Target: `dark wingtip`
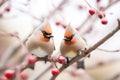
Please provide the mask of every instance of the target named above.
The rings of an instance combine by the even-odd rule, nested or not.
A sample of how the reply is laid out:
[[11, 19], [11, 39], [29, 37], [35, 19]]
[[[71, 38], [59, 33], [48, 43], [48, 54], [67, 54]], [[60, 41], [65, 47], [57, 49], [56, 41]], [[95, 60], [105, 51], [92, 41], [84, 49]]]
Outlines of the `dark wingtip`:
[[77, 61], [77, 69], [79, 69], [80, 68], [85, 69], [85, 67], [84, 60], [80, 61]]

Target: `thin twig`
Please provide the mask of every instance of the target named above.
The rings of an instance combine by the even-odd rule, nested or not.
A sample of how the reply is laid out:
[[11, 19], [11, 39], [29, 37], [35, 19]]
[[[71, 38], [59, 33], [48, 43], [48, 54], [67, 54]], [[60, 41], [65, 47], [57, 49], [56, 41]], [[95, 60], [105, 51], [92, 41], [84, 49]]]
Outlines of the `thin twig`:
[[117, 74], [116, 74], [110, 79], [107, 80], [116, 80], [120, 79], [120, 73]]
[[28, 80], [38, 80], [43, 74], [44, 76], [44, 73], [48, 71], [52, 66], [52, 64], [51, 63], [47, 63], [43, 66], [46, 66], [44, 68], [37, 71], [37, 73], [30, 77]]
[[106, 52], [120, 52], [120, 49], [113, 50], [109, 50], [98, 48], [97, 47], [98, 50]]
[[[120, 27], [120, 21], [118, 19], [118, 26], [111, 32], [98, 42], [87, 50], [83, 52], [82, 53], [82, 54], [73, 58], [69, 63], [64, 65], [60, 68], [60, 72], [61, 72], [65, 69], [71, 65], [75, 62], [78, 61], [78, 60], [83, 58], [90, 54], [90, 52], [92, 52], [94, 50], [106, 41], [111, 37], [118, 31], [119, 31]], [[56, 76], [51, 76], [53, 77], [49, 80], [55, 80], [58, 75]]]
[[86, 1], [88, 0], [84, 0], [91, 9], [92, 6]]
[[[81, 30], [81, 27], [82, 29], [86, 22], [88, 22], [91, 18], [93, 16], [89, 15], [84, 21], [78, 28]], [[109, 8], [113, 5], [119, 2], [120, 0], [118, 0], [114, 1], [114, 2], [110, 4], [101, 11], [103, 11], [107, 10]], [[96, 15], [93, 21], [94, 23], [96, 21], [97, 17]], [[87, 31], [92, 27], [88, 28], [85, 32], [84, 30], [83, 36], [84, 35], [86, 31]], [[90, 26], [92, 26], [91, 24]], [[98, 12], [99, 12], [99, 11], [98, 10]]]
[[112, 4], [113, 5], [119, 2], [120, 0], [118, 0], [114, 1], [114, 2], [109, 4], [108, 6], [103, 9], [103, 11], [109, 8], [109, 6], [110, 8]]
[[50, 12], [50, 13], [47, 17], [49, 20], [54, 14], [55, 16], [55, 14], [57, 11], [62, 9], [63, 5], [64, 5], [69, 1], [67, 0], [63, 0], [54, 10]]
[[[21, 71], [26, 70], [24, 69], [29, 68], [34, 69], [34, 66], [35, 64], [30, 65], [32, 64], [25, 64], [24, 67], [23, 66]], [[37, 61], [45, 61], [45, 57], [36, 57], [37, 59]], [[52, 62], [52, 58], [50, 57], [48, 57], [47, 61], [50, 62]], [[55, 60], [54, 58], [54, 62], [57, 62], [56, 58]]]
[[6, 2], [9, 0], [3, 0], [0, 2], [0, 6], [1, 6]]
[[[15, 48], [16, 47], [9, 47], [4, 54], [0, 60], [1, 60], [0, 64], [0, 68], [4, 66], [8, 60], [9, 58], [13, 53], [12, 53]], [[3, 32], [1, 30], [0, 35], [2, 38], [3, 36], [6, 37], [12, 37], [16, 38], [17, 33], [16, 32], [12, 33], [9, 33]]]

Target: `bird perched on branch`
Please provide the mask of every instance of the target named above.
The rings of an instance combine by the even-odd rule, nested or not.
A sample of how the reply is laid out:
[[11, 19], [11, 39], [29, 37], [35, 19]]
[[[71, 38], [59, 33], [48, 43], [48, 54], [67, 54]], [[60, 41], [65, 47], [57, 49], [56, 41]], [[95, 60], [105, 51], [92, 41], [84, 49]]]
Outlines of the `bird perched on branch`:
[[69, 63], [69, 59], [70, 60], [74, 57], [80, 54], [81, 51], [87, 49], [87, 45], [85, 40], [84, 39], [80, 37], [79, 33], [73, 28], [69, 25], [68, 25], [66, 29], [64, 34], [64, 38], [61, 43], [60, 49], [61, 53], [61, 55], [66, 57], [67, 59], [67, 63]]
[[45, 62], [46, 62], [48, 58], [53, 52], [55, 48], [53, 39], [52, 30], [50, 25], [48, 21], [49, 20], [44, 19], [46, 20], [42, 23], [43, 24], [39, 26], [41, 27], [32, 33], [34, 34], [31, 35], [26, 43], [26, 45], [29, 51], [34, 55], [38, 57], [45, 57]]

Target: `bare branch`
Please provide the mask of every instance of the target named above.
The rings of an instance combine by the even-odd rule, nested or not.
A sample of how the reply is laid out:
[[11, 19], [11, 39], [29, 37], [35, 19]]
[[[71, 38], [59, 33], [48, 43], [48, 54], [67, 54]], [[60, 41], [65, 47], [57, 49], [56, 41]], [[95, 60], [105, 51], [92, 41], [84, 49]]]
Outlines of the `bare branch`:
[[62, 2], [51, 12], [50, 13], [47, 17], [49, 19], [59, 10], [64, 6], [62, 5], [64, 5], [69, 1], [67, 0], [62, 0]]
[[[66, 64], [63, 65], [60, 69], [61, 72], [68, 67], [74, 63], [74, 62], [78, 61], [78, 60], [83, 58], [90, 54], [90, 52], [92, 52], [94, 50], [106, 41], [110, 38], [118, 31], [119, 31], [120, 27], [120, 21], [118, 19], [118, 26], [111, 32], [98, 42], [87, 50], [82, 52], [82, 54], [73, 58], [74, 59], [70, 60], [70, 63]], [[49, 80], [55, 80], [57, 76], [51, 76], [53, 77]]]
[[9, 0], [3, 0], [0, 2], [0, 6], [1, 6], [6, 2]]
[[40, 76], [41, 78], [42, 74], [43, 76], [45, 72], [49, 70], [52, 66], [52, 64], [51, 63], [47, 63], [43, 66], [45, 66], [41, 71], [41, 69], [37, 71], [37, 73], [30, 77], [28, 80], [38, 80]]
[[110, 79], [107, 80], [119, 80], [120, 78], [120, 73], [117, 74], [116, 74]]
[[106, 52], [120, 52], [120, 49], [113, 50], [109, 50], [98, 48], [97, 47], [98, 50]]
[[[90, 15], [88, 16], [87, 17], [82, 24], [78, 27], [79, 29], [83, 28], [83, 27], [87, 21], [88, 22], [91, 18], [93, 16]], [[102, 10], [103, 12], [109, 8], [113, 5], [119, 2], [120, 0], [118, 0], [114, 1], [113, 3], [111, 3], [106, 7]], [[91, 28], [93, 24], [90, 24], [90, 26], [87, 30], [82, 33], [83, 35], [87, 33], [85, 32], [91, 29], [89, 28]], [[97, 18], [97, 17], [96, 15], [93, 21], [94, 23], [95, 21]], [[98, 12], [99, 12], [99, 11], [98, 10]]]
[[109, 6], [110, 8], [112, 4], [113, 5], [119, 2], [120, 0], [118, 0], [114, 1], [114, 2], [109, 4], [108, 6], [103, 9], [103, 11], [109, 8]]

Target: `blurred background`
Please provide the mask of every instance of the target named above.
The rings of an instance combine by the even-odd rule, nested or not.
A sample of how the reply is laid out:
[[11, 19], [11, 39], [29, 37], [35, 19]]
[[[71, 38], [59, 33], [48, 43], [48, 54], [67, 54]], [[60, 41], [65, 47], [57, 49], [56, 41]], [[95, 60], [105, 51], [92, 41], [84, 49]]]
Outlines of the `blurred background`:
[[[65, 29], [68, 24], [70, 24], [79, 32], [80, 36], [80, 37], [84, 37], [89, 47], [90, 47], [99, 41], [106, 35], [110, 32], [115, 28], [117, 27], [117, 19], [120, 19], [120, 0], [0, 0], [0, 34], [3, 32], [8, 33], [12, 33], [16, 32], [20, 35], [19, 36], [22, 41], [25, 41], [29, 34], [41, 24], [42, 24], [44, 18], [48, 18], [50, 24], [52, 28], [56, 50], [54, 51], [52, 57], [60, 55], [60, 53], [59, 49], [60, 43], [63, 38], [63, 36]], [[98, 48], [92, 52], [90, 58], [86, 58], [85, 61], [85, 70], [81, 69], [76, 69], [76, 64], [71, 65], [70, 67], [65, 70], [58, 76], [56, 80], [109, 80], [120, 80], [120, 41], [120, 31], [118, 31], [118, 32]], [[11, 68], [22, 63], [23, 56], [25, 52], [24, 49], [20, 48], [17, 52], [11, 53], [10, 52], [20, 45], [20, 42], [14, 37], [10, 37], [6, 35], [0, 35], [0, 75], [2, 78], [4, 70], [3, 67], [6, 69], [11, 67]], [[26, 80], [34, 80], [32, 76], [37, 76], [40, 72], [44, 71], [44, 73], [40, 76], [39, 76], [38, 80], [50, 80], [51, 74], [51, 67], [50, 69], [46, 71], [44, 70], [45, 66], [50, 66], [50, 63], [46, 64], [45, 65], [43, 61], [39, 61], [35, 63], [35, 68], [36, 69], [32, 70], [28, 68], [23, 71], [27, 73], [28, 77]], [[107, 22], [106, 24], [102, 23], [102, 19], [99, 18], [98, 14], [101, 14], [100, 13], [105, 15], [104, 18]], [[91, 15], [89, 11], [91, 8], [95, 10], [95, 14]], [[58, 67], [62, 66], [61, 65], [57, 63]]]

